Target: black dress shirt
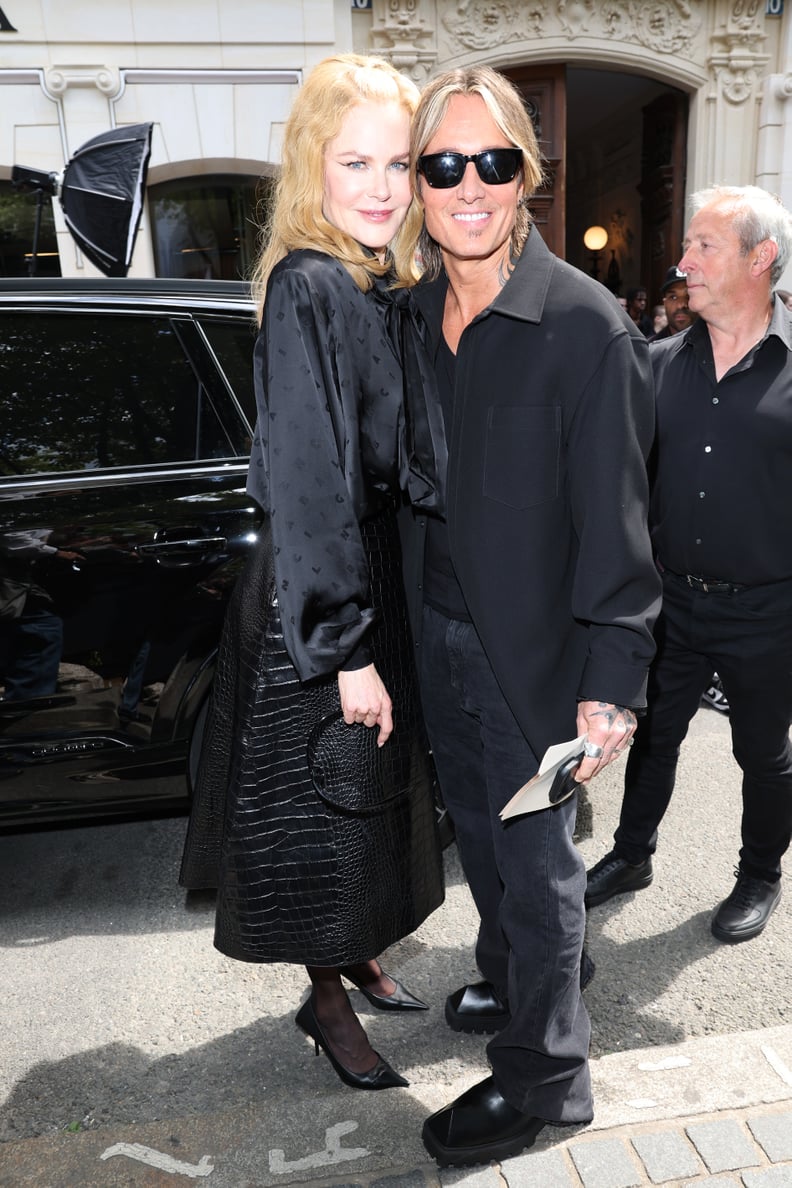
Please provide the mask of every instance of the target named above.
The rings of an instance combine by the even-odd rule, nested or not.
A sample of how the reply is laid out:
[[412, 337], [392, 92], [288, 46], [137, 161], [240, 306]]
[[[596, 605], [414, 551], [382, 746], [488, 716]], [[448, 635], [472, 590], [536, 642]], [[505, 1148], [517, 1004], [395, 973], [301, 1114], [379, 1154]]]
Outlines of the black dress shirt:
[[[499, 684], [531, 748], [540, 756], [550, 744], [574, 737], [578, 698], [639, 707], [645, 704], [646, 677], [655, 648], [651, 628], [659, 605], [659, 578], [654, 565], [646, 519], [648, 496], [646, 462], [655, 425], [649, 344], [603, 286], [551, 254], [534, 226], [506, 284], [491, 303], [464, 329], [456, 353], [453, 424], [449, 444], [447, 515], [452, 562], [470, 615]], [[437, 350], [449, 280], [443, 272], [436, 281], [422, 281], [411, 291], [427, 322], [430, 348]]]
[[[452, 561], [447, 523], [444, 518], [430, 515], [427, 519], [424, 579], [424, 599], [429, 606], [450, 618], [465, 621], [471, 621]], [[440, 337], [436, 357], [436, 370], [438, 394], [447, 438], [450, 437], [453, 423], [453, 408], [456, 360], [444, 337]]]
[[690, 329], [650, 348], [657, 394], [657, 432], [650, 518], [654, 548], [664, 567], [675, 572], [748, 585], [756, 585], [792, 578], [792, 316], [780, 301], [776, 300], [766, 336], [718, 381], [707, 324], [701, 318]]

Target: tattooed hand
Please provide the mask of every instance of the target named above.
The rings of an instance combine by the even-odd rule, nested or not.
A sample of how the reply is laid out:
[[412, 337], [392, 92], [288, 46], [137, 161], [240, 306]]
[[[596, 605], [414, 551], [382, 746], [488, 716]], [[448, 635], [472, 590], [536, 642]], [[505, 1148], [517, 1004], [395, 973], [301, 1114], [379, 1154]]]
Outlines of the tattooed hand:
[[599, 701], [583, 701], [578, 704], [577, 725], [577, 735], [587, 735], [587, 749], [590, 753], [584, 756], [574, 777], [580, 782], [591, 779], [629, 746], [637, 725], [635, 716], [631, 709]]

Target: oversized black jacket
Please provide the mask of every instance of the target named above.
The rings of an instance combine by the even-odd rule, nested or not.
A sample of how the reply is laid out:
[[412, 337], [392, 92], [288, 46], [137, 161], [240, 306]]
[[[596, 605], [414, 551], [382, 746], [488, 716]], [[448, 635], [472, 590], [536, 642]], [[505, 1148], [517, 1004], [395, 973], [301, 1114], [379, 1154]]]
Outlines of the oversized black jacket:
[[[654, 652], [652, 626], [659, 608], [660, 588], [647, 529], [648, 484], [645, 464], [654, 429], [653, 383], [647, 341], [601, 285], [551, 254], [534, 227], [510, 279], [494, 301], [465, 330], [458, 346], [453, 423], [449, 428], [448, 519], [452, 558], [471, 615], [499, 683], [531, 747], [540, 756], [548, 745], [574, 737], [577, 700], [594, 699], [639, 708], [645, 705], [647, 671]], [[428, 325], [430, 351], [436, 348], [441, 332], [447, 277], [420, 283], [412, 294]]]

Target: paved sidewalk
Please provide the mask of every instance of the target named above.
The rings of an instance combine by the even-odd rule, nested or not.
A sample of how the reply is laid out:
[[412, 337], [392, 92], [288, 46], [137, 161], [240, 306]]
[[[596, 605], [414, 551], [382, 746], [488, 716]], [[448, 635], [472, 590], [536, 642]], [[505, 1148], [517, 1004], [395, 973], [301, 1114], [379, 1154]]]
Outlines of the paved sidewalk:
[[[683, 752], [677, 791], [667, 814], [652, 887], [610, 901], [589, 913], [587, 943], [598, 970], [585, 999], [591, 1018], [595, 1121], [586, 1128], [544, 1128], [532, 1150], [499, 1165], [440, 1171], [420, 1143], [423, 1120], [486, 1075], [486, 1037], [451, 1032], [441, 1018], [447, 993], [478, 976], [472, 958], [476, 918], [454, 846], [446, 852], [447, 901], [417, 932], [386, 954], [386, 967], [431, 1005], [430, 1011], [406, 1015], [375, 1011], [352, 990], [353, 1001], [376, 1047], [410, 1082], [409, 1088], [363, 1094], [345, 1087], [293, 1022], [308, 987], [304, 970], [289, 966], [258, 967], [230, 961], [212, 950], [212, 906], [185, 905], [173, 885], [184, 832], [180, 822], [138, 827], [121, 837], [75, 831], [67, 847], [59, 835], [14, 839], [4, 852], [7, 881], [18, 888], [6, 912], [2, 951], [8, 1021], [0, 1051], [0, 1188], [298, 1188], [646, 1188], [650, 1185], [792, 1188], [792, 891], [788, 888], [764, 935], [744, 945], [721, 945], [710, 934], [711, 912], [729, 889], [740, 818], [739, 774], [731, 756], [727, 719], [708, 711], [696, 716]], [[578, 838], [587, 867], [603, 856], [618, 820], [622, 775], [606, 772], [581, 807]], [[107, 870], [121, 841], [136, 853], [128, 881]]]
[[419, 1142], [421, 1119], [469, 1085], [470, 1079], [438, 1089], [417, 1077], [407, 1092], [357, 1094], [320, 1075], [312, 1097], [291, 1100], [280, 1091], [251, 1106], [186, 1118], [10, 1142], [0, 1148], [0, 1188], [130, 1188], [138, 1185], [153, 1188], [200, 1182], [211, 1188], [293, 1188], [297, 1185], [325, 1188], [445, 1188], [462, 1183], [468, 1188], [642, 1188], [649, 1185], [792, 1188], [792, 1025], [605, 1056], [591, 1063], [597, 1113], [594, 1124], [584, 1128], [544, 1128], [533, 1149], [500, 1165], [439, 1170]]

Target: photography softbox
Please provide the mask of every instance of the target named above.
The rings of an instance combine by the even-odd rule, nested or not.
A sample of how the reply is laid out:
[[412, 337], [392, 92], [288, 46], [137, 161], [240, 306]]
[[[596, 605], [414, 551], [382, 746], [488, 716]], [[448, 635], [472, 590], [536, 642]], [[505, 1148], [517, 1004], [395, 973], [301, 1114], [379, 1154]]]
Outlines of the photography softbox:
[[146, 123], [117, 128], [92, 138], [78, 149], [65, 168], [60, 186], [60, 201], [65, 221], [71, 234], [86, 256], [108, 277], [127, 276], [142, 212], [153, 124]]

